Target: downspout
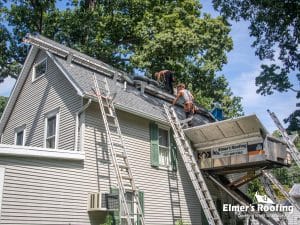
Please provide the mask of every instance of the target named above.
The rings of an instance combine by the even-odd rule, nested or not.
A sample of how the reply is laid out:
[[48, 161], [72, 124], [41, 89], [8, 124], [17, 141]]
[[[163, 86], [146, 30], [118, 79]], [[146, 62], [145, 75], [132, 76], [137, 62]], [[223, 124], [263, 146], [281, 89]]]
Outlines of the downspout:
[[93, 99], [89, 98], [87, 103], [84, 105], [82, 107], [77, 113], [76, 111], [76, 118], [75, 133], [75, 139], [74, 150], [77, 151], [78, 151], [78, 135], [79, 119], [80, 115], [88, 108], [92, 101], [92, 100]]

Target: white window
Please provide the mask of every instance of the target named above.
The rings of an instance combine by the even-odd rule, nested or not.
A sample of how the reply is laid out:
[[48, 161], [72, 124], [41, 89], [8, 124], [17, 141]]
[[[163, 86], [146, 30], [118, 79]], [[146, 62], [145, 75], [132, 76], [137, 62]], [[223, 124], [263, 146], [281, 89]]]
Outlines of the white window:
[[58, 140], [59, 122], [59, 109], [56, 109], [46, 114], [45, 119], [45, 138], [44, 147], [49, 148], [57, 149], [58, 147]]
[[15, 145], [17, 145], [24, 146], [25, 144], [25, 139], [26, 125], [22, 125], [22, 126], [16, 128], [15, 131], [15, 142], [14, 140]]
[[158, 131], [159, 139], [159, 165], [163, 167], [169, 167], [170, 165], [170, 140], [169, 131], [170, 130], [159, 127]]
[[47, 70], [47, 58], [46, 58], [41, 61], [35, 64], [33, 68], [33, 79], [32, 79], [33, 81], [39, 78], [45, 74]]
[[[137, 222], [137, 207], [135, 203], [134, 202], [134, 196], [132, 192], [126, 192], [125, 194], [126, 202], [129, 212], [132, 223], [132, 224], [136, 224], [134, 223]], [[125, 211], [121, 203], [120, 202], [121, 208], [120, 212], [121, 218], [121, 225], [128, 225], [127, 221], [127, 217], [125, 213]]]

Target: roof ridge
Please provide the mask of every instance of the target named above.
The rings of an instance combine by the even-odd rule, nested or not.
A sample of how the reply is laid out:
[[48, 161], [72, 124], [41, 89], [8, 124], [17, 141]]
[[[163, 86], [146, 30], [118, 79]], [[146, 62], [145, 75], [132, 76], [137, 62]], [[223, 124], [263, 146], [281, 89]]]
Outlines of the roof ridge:
[[50, 39], [39, 34], [27, 34], [23, 40], [25, 42], [36, 46], [40, 48], [48, 51], [63, 58], [68, 60], [68, 61], [77, 63], [91, 69], [101, 72], [102, 74], [112, 78], [116, 75], [122, 77], [127, 81], [132, 83], [131, 75], [126, 72], [116, 68], [100, 60], [87, 55], [79, 51], [66, 46]]

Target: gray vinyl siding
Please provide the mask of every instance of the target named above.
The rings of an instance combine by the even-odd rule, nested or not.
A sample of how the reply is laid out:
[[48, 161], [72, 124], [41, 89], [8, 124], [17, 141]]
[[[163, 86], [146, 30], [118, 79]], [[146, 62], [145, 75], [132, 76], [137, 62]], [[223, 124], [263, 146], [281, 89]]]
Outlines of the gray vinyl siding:
[[[118, 116], [128, 156], [132, 171], [136, 184], [140, 190], [144, 192], [144, 203], [146, 224], [151, 224], [168, 225], [175, 224], [172, 216], [181, 216], [184, 221], [188, 222], [188, 224], [201, 225], [201, 207], [187, 173], [181, 160], [179, 162], [179, 168], [176, 174], [178, 178], [170, 180], [171, 172], [164, 169], [157, 169], [150, 166], [150, 147], [149, 120], [144, 119], [122, 111], [118, 111]], [[115, 186], [116, 182], [113, 169], [113, 165], [108, 163], [109, 154], [107, 148], [102, 145], [106, 142], [106, 136], [103, 122], [100, 119], [100, 113], [94, 103], [85, 113], [85, 138], [84, 147], [87, 158], [84, 165], [94, 171], [97, 164], [97, 171], [94, 172], [99, 174], [99, 187], [101, 191], [109, 191], [110, 187]], [[173, 195], [173, 199], [180, 203], [180, 209], [172, 204], [171, 199], [170, 185], [178, 185], [178, 194]], [[97, 150], [95, 151], [95, 145]]]
[[0, 167], [5, 167], [5, 175], [3, 191], [2, 207], [0, 220], [0, 224], [13, 225], [39, 225], [43, 224], [64, 225], [79, 225], [91, 224], [87, 212], [87, 193], [93, 190], [96, 182], [93, 181], [95, 177], [90, 175], [90, 171], [84, 168], [84, 162], [77, 162], [58, 160], [47, 160], [26, 158], [0, 157]]
[[[59, 108], [60, 117], [59, 126], [59, 139], [58, 148], [68, 150], [74, 150], [75, 120], [75, 114], [81, 106], [81, 97], [77, 95], [75, 90], [49, 57], [48, 58], [48, 68], [46, 74], [33, 82], [32, 81], [33, 66], [32, 66], [25, 83], [18, 97], [13, 111], [4, 130], [2, 143], [7, 144], [14, 144], [14, 129], [26, 123], [26, 146], [43, 147], [44, 141], [44, 130], [45, 114], [54, 109]], [[44, 59], [47, 55], [41, 50], [37, 55], [34, 61], [34, 64]]]

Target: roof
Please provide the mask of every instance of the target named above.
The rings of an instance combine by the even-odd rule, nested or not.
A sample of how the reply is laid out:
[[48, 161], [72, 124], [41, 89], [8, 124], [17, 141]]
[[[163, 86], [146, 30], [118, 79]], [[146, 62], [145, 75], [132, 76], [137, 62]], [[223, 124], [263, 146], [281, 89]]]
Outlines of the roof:
[[[69, 81], [80, 96], [87, 98], [93, 98], [95, 101], [95, 96], [92, 87], [94, 87], [93, 76], [95, 74], [99, 83], [106, 77], [111, 93], [115, 93], [114, 101], [116, 108], [125, 111], [159, 122], [167, 123], [167, 119], [164, 112], [163, 104], [172, 101], [174, 97], [152, 85], [146, 85], [143, 93], [134, 85], [135, 83], [131, 76], [125, 72], [117, 69], [99, 60], [94, 59], [84, 54], [53, 41], [40, 35], [27, 35], [24, 41], [32, 45], [32, 50], [28, 56], [25, 63], [32, 63], [38, 49], [45, 50], [49, 56]], [[4, 112], [0, 124], [0, 132], [1, 134], [13, 108], [15, 102], [25, 80], [29, 72], [23, 69], [31, 66], [24, 66], [13, 91], [5, 111]], [[203, 114], [195, 117], [195, 121], [198, 125], [210, 122], [214, 120], [210, 113], [204, 108], [200, 108]], [[181, 107], [176, 107], [179, 118], [184, 118], [184, 113]], [[123, 87], [126, 80], [126, 88]]]
[[245, 116], [233, 119], [230, 119], [216, 122], [186, 129], [184, 131], [185, 133], [192, 142], [197, 149], [201, 149], [210, 148], [215, 145], [221, 145], [228, 144], [232, 142], [248, 138], [257, 138], [263, 136], [267, 136], [268, 132], [257, 117], [256, 115], [248, 115], [250, 116]]
[[300, 198], [300, 184], [298, 183], [299, 184], [294, 184], [289, 192], [290, 195], [295, 198]]

